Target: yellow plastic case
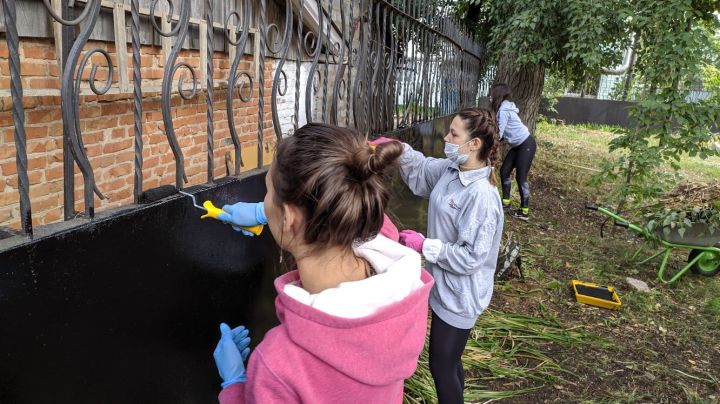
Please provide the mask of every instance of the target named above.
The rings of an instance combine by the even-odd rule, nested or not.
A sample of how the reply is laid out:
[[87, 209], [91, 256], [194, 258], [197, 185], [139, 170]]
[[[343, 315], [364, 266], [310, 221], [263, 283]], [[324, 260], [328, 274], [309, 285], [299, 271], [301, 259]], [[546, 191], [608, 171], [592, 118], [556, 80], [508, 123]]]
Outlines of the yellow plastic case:
[[620, 299], [613, 287], [600, 285], [594, 283], [577, 280], [572, 280], [570, 283], [577, 301], [583, 303], [604, 308], [618, 310], [621, 305]]

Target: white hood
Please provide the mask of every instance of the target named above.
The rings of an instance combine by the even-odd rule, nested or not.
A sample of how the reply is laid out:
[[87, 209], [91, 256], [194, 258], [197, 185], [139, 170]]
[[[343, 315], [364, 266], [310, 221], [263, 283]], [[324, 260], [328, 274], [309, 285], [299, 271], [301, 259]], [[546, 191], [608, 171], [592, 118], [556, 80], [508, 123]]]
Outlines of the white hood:
[[344, 282], [333, 288], [328, 289], [316, 294], [311, 294], [296, 284], [287, 284], [284, 288], [285, 293], [296, 300], [331, 315], [344, 318], [361, 318], [369, 315], [381, 308], [402, 300], [415, 290], [423, 286], [421, 279], [421, 258], [419, 253], [379, 234], [376, 238], [358, 246], [353, 249], [356, 256], [366, 259], [376, 271], [375, 275], [360, 281]]

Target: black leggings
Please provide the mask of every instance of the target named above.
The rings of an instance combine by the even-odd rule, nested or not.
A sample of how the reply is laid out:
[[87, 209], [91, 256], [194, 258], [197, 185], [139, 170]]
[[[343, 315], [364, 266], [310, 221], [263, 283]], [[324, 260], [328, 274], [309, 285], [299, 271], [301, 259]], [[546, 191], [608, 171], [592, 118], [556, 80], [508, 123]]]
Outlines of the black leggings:
[[535, 155], [537, 146], [534, 136], [530, 135], [524, 142], [517, 146], [510, 149], [505, 158], [500, 170], [502, 185], [503, 199], [510, 199], [511, 183], [512, 185], [511, 174], [514, 168], [516, 171], [516, 179], [519, 189], [521, 208], [529, 208], [530, 189], [527, 178], [531, 165]]
[[441, 320], [433, 311], [432, 314], [429, 347], [429, 365], [436, 389], [439, 404], [450, 404], [463, 403], [464, 377], [464, 371], [462, 366], [461, 357], [471, 330], [467, 329], [458, 329]]

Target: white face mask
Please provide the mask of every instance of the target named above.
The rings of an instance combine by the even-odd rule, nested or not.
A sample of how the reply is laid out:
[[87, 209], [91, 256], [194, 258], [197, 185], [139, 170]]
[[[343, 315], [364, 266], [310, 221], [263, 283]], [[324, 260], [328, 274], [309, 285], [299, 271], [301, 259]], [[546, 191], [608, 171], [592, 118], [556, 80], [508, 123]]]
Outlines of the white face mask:
[[460, 148], [472, 142], [472, 140], [462, 145], [459, 145], [447, 142], [445, 142], [444, 151], [447, 158], [455, 162], [460, 165], [466, 163], [469, 158], [469, 154], [460, 154], [459, 151]]

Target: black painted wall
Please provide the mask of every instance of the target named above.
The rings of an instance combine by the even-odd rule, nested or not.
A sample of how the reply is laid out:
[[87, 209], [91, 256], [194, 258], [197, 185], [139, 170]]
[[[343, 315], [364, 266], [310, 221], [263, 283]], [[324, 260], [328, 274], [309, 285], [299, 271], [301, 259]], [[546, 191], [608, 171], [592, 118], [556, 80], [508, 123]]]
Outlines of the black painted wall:
[[[0, 403], [206, 403], [215, 401], [221, 383], [211, 355], [219, 337], [219, 322], [226, 321], [232, 326], [244, 323], [250, 327], [254, 346], [265, 332], [276, 323], [272, 281], [280, 272], [277, 248], [267, 227], [260, 237], [249, 238], [212, 219], [200, 219], [201, 211], [193, 207], [190, 198], [177, 194], [154, 203], [102, 218], [67, 231], [62, 231], [0, 252]], [[198, 203], [210, 198], [217, 206], [238, 201], [260, 201], [265, 195], [264, 172], [257, 173], [208, 188], [199, 194]]]
[[[635, 102], [608, 100], [601, 100], [590, 98], [566, 97], [559, 97], [555, 108], [557, 112], [548, 111], [546, 99], [541, 105], [540, 112], [549, 118], [556, 119], [560, 119], [567, 124], [590, 123], [618, 126], [624, 128], [628, 128], [632, 123], [628, 113], [629, 109], [635, 105]], [[720, 133], [720, 123], [717, 123], [709, 130], [714, 133]]]
[[554, 112], [547, 110], [545, 101], [541, 107], [541, 113], [549, 118], [558, 119], [562, 119], [566, 124], [591, 123], [610, 125], [625, 127], [629, 126], [628, 109], [635, 104], [632, 102], [573, 97], [559, 97], [555, 108], [558, 112]]

